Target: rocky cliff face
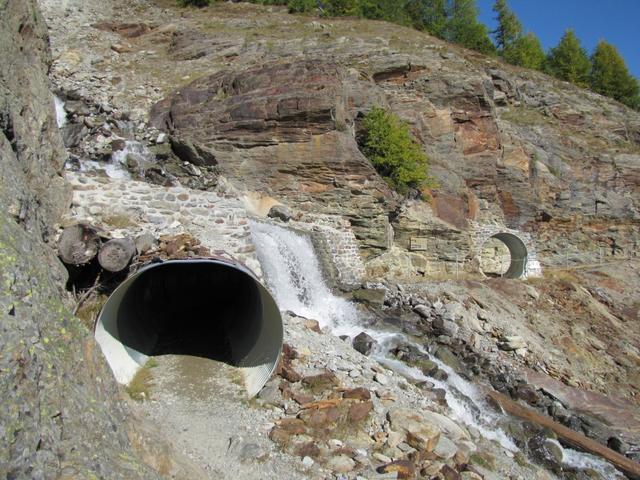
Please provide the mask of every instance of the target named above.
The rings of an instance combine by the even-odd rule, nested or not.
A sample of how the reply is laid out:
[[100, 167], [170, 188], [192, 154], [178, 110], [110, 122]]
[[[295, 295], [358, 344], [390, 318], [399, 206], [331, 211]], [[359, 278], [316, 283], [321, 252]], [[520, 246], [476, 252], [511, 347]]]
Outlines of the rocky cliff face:
[[[371, 279], [424, 276], [434, 281], [412, 285], [416, 295], [404, 295], [405, 287], [389, 290], [379, 311], [386, 321], [422, 338], [455, 365], [457, 356], [473, 362], [456, 368], [476, 374], [485, 363], [496, 363], [508, 371], [525, 366], [576, 387], [622, 395], [637, 405], [638, 383], [637, 268], [635, 263], [575, 272], [554, 272], [538, 282], [458, 281], [450, 272], [473, 268], [479, 231], [510, 227], [530, 233], [545, 267], [634, 257], [639, 237], [640, 116], [619, 104], [533, 72], [520, 70], [395, 25], [346, 19], [324, 20], [286, 14], [283, 9], [216, 1], [209, 9], [179, 9], [169, 0], [40, 0], [53, 27], [51, 77], [65, 99], [74, 165], [110, 167], [111, 152], [131, 142], [150, 150], [132, 160], [161, 176], [145, 186], [86, 170], [68, 175], [76, 181], [73, 220], [127, 220], [128, 228], [145, 229], [144, 216], [159, 234], [182, 229], [210, 242], [212, 249], [234, 245], [248, 254], [246, 225], [234, 226], [242, 195], [232, 188], [216, 188], [218, 170], [266, 211], [280, 203], [288, 205], [295, 220], [314, 228], [348, 221], [358, 238]], [[1, 367], [4, 398], [1, 426], [5, 434], [0, 471], [10, 477], [87, 476], [134, 478], [154, 476], [129, 453], [130, 442], [144, 448], [144, 433], [126, 431], [126, 410], [115, 400], [118, 392], [86, 332], [58, 300], [64, 272], [46, 244], [59, 213], [70, 201], [58, 174], [64, 159], [45, 76], [50, 63], [43, 24], [32, 2], [7, 1], [1, 6], [0, 134], [3, 215], [0, 229], [2, 282], [0, 293], [6, 351]], [[374, 105], [387, 106], [407, 121], [431, 158], [432, 172], [439, 184], [425, 201], [399, 199], [386, 185], [358, 150], [356, 139], [362, 116]], [[164, 473], [175, 476], [175, 456], [162, 449], [142, 455]], [[313, 346], [308, 353], [309, 362], [324, 370], [331, 349]], [[211, 191], [174, 195], [164, 187], [177, 179], [184, 187]], [[441, 270], [449, 270], [446, 283], [435, 280]], [[562, 408], [556, 419], [575, 420]], [[591, 435], [607, 441], [610, 429]], [[323, 346], [339, 341], [323, 334]], [[228, 198], [234, 210], [219, 208]], [[328, 354], [316, 358], [314, 349]]]
[[153, 126], [170, 131], [175, 138], [174, 142], [191, 141], [210, 152], [211, 161], [217, 162], [225, 176], [236, 179], [245, 189], [265, 192], [296, 205], [300, 210], [344, 216], [349, 219], [363, 248], [385, 249], [390, 241], [387, 237], [388, 213], [393, 209], [394, 199], [392, 193], [359, 150], [353, 132], [355, 116], [384, 100], [375, 84], [362, 77], [358, 71], [324, 59], [299, 59], [294, 62], [273, 62], [237, 72], [224, 72], [200, 79], [179, 90], [172, 96], [154, 106], [151, 114]]
[[[197, 69], [231, 58], [220, 72], [181, 87], [152, 109], [152, 123], [180, 138], [191, 139], [213, 149], [224, 173], [250, 189], [263, 189], [301, 208], [344, 214], [352, 221], [366, 256], [377, 255], [390, 245], [387, 220], [393, 224], [397, 248], [409, 249], [411, 237], [441, 232], [438, 251], [413, 254], [414, 271], [427, 262], [435, 268], [453, 260], [456, 250], [461, 258], [473, 260], [473, 222], [523, 229], [539, 238], [540, 259], [548, 266], [565, 262], [569, 252], [586, 264], [603, 255], [633, 256], [638, 249], [640, 197], [636, 180], [640, 162], [640, 115], [615, 102], [535, 72], [520, 70], [438, 42], [415, 32], [379, 24], [379, 38], [344, 19], [323, 23], [288, 17], [283, 39], [274, 37], [270, 49], [248, 43], [236, 45], [233, 37], [199, 23], [198, 35], [177, 29], [170, 34], [171, 59]], [[409, 123], [431, 158], [433, 175], [439, 183], [426, 210], [410, 221], [411, 212], [396, 210], [397, 204], [360, 154], [354, 141], [360, 118], [373, 104], [389, 107]], [[265, 38], [273, 16], [265, 15], [259, 23]], [[295, 38], [307, 55], [292, 60]], [[258, 28], [248, 22], [239, 26], [236, 31]], [[217, 49], [222, 35], [228, 35], [224, 50]], [[394, 43], [380, 37], [387, 32]], [[183, 55], [197, 48], [198, 54]]]
[[152, 478], [156, 475], [131, 454], [125, 419], [125, 411], [118, 400], [118, 391], [87, 329], [71, 315], [62, 292], [67, 273], [47, 243], [62, 212], [68, 208], [71, 193], [60, 175], [66, 156], [56, 123], [53, 100], [47, 75], [51, 60], [46, 26], [34, 1], [10, 0], [0, 3], [0, 204], [0, 313], [2, 320], [0, 374], [2, 401], [0, 408], [0, 475], [4, 478], [86, 478], [93, 475], [110, 478]]

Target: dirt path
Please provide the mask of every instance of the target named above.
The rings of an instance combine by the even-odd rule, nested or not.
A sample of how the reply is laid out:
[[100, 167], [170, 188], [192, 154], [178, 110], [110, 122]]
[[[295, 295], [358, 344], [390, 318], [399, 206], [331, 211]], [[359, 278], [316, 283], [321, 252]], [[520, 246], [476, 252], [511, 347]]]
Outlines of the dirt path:
[[158, 365], [152, 369], [153, 383], [150, 400], [142, 404], [141, 410], [146, 419], [157, 425], [163, 435], [172, 440], [179, 450], [203, 467], [212, 479], [240, 478], [245, 479], [291, 479], [308, 478], [301, 469], [300, 461], [275, 450], [267, 435], [273, 424], [273, 411], [258, 407], [254, 400], [248, 401], [237, 370], [220, 362], [196, 357], [171, 355], [156, 357]]

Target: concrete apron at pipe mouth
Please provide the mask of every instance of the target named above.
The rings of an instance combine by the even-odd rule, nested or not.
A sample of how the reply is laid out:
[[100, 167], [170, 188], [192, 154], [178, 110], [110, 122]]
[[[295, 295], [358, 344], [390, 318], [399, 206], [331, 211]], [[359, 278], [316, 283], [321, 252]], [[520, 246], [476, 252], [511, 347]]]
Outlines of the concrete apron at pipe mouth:
[[194, 356], [219, 361], [238, 368], [244, 377], [246, 391], [250, 397], [256, 395], [270, 377], [278, 362], [283, 342], [283, 330], [281, 314], [272, 296], [251, 271], [240, 263], [224, 259], [193, 259], [189, 260], [171, 260], [146, 265], [122, 283], [107, 300], [98, 318], [95, 331], [95, 337], [117, 381], [127, 385], [150, 357], [170, 354]]

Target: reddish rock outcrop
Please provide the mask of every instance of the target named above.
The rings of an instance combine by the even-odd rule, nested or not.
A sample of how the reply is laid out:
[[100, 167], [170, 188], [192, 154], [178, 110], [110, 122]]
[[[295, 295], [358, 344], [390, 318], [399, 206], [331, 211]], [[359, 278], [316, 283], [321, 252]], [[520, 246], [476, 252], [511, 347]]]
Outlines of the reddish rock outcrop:
[[[389, 216], [392, 220], [396, 247], [406, 248], [413, 236], [426, 237], [438, 231], [438, 249], [411, 262], [450, 264], [458, 252], [469, 252], [469, 220], [481, 223], [500, 223], [546, 237], [538, 253], [543, 265], [558, 265], [570, 241], [561, 225], [624, 224], [631, 238], [613, 230], [605, 241], [581, 236], [578, 249], [584, 262], [590, 262], [589, 253], [612, 244], [619, 246], [616, 255], [631, 255], [640, 235], [640, 193], [638, 183], [640, 136], [640, 115], [612, 101], [532, 71], [523, 71], [463, 52], [431, 45], [432, 39], [419, 37], [426, 47], [418, 51], [399, 48], [382, 52], [368, 39], [355, 41], [345, 53], [335, 41], [300, 58], [290, 44], [280, 43], [283, 50], [263, 58], [251, 48], [244, 52], [234, 31], [225, 36], [202, 30], [175, 30], [169, 42], [168, 53], [174, 60], [223, 59], [230, 69], [194, 81], [170, 95], [152, 109], [151, 122], [182, 140], [213, 153], [222, 173], [248, 189], [263, 191], [304, 211], [342, 215], [350, 220], [365, 254], [378, 254], [390, 245]], [[439, 185], [426, 195], [434, 200], [422, 227], [417, 219], [408, 224], [394, 202], [393, 195], [358, 149], [355, 139], [361, 116], [374, 105], [388, 107], [406, 121], [430, 158], [431, 173]]]
[[360, 77], [357, 72], [326, 61], [302, 60], [294, 62], [266, 64], [236, 73], [220, 73], [194, 81], [154, 106], [151, 115], [153, 125], [171, 132], [173, 136], [215, 153], [222, 173], [247, 189], [263, 191], [297, 205], [300, 210], [343, 215], [350, 220], [363, 247], [385, 248], [387, 244], [387, 216], [393, 205], [393, 194], [359, 150], [353, 132], [353, 124], [356, 116], [384, 100], [375, 84]]

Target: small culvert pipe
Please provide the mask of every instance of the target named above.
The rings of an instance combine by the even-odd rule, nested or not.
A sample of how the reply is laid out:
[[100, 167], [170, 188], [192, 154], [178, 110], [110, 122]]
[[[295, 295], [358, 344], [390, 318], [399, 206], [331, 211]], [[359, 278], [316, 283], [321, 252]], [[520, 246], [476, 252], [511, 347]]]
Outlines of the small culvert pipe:
[[283, 342], [283, 328], [281, 314], [273, 297], [250, 270], [240, 263], [224, 259], [195, 259], [191, 260], [172, 260], [146, 265], [121, 284], [107, 300], [98, 318], [95, 336], [118, 383], [128, 384], [139, 368], [152, 356], [167, 354], [191, 355], [213, 359], [239, 367], [244, 373], [247, 391], [250, 397], [257, 394], [269, 378], [277, 365]]

